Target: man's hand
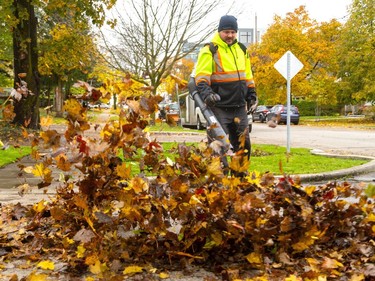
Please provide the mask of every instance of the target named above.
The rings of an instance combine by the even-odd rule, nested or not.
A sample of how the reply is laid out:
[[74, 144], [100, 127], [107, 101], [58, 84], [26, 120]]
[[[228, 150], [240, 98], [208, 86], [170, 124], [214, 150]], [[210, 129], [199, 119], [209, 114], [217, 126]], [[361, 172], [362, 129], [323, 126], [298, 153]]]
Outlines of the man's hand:
[[248, 115], [254, 113], [256, 110], [258, 103], [257, 97], [255, 100], [253, 99], [249, 101], [248, 100], [247, 107], [247, 111], [248, 109], [247, 113]]
[[255, 104], [254, 104], [249, 107], [248, 114], [251, 114], [255, 112], [257, 107], [257, 103]]
[[248, 88], [248, 90], [247, 95], [248, 93], [247, 102], [247, 114], [251, 114], [256, 111], [257, 106], [258, 104], [258, 100], [256, 92], [256, 90], [253, 86], [252, 88]]
[[211, 106], [215, 106], [216, 102], [220, 101], [221, 99], [219, 95], [215, 93], [210, 93], [212, 94], [209, 94], [205, 100], [205, 102], [208, 106], [213, 107]]

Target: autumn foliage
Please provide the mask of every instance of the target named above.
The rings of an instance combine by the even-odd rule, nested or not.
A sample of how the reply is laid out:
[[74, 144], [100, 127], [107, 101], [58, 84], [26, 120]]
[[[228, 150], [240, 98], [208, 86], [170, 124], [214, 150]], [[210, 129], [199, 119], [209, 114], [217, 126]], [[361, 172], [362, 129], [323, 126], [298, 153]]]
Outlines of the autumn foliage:
[[[162, 145], [151, 138], [146, 131], [150, 116], [157, 108], [159, 97], [142, 98], [136, 101], [128, 101], [128, 107], [121, 112], [117, 121], [110, 121], [99, 131], [100, 139], [86, 134], [90, 127], [84, 108], [75, 100], [67, 100], [64, 108], [69, 126], [63, 136], [46, 126], [39, 136], [34, 139], [34, 157], [41, 147], [53, 150], [41, 159], [31, 172], [41, 178], [40, 188], [58, 181], [52, 178], [51, 168], [59, 168], [61, 173], [56, 196], [51, 197], [50, 202], [42, 201], [32, 206], [2, 206], [2, 219], [0, 225], [1, 263], [24, 258], [38, 268], [49, 271], [56, 279], [59, 275], [84, 276], [93, 280], [123, 280], [124, 276], [142, 275], [144, 280], [156, 280], [168, 277], [167, 270], [183, 270], [190, 265], [201, 266], [213, 271], [226, 280], [370, 280], [375, 277], [374, 257], [375, 251], [375, 224], [374, 201], [363, 193], [362, 188], [343, 183], [328, 183], [319, 187], [309, 186], [302, 188], [297, 180], [286, 176], [277, 181], [271, 174], [260, 175], [254, 171], [244, 179], [224, 176], [219, 157], [214, 155], [205, 142], [193, 147], [180, 142], [174, 150], [176, 159], [162, 157]], [[65, 272], [53, 272], [55, 261], [66, 263]], [[131, 170], [134, 161], [139, 164], [141, 172], [135, 176]], [[156, 176], [146, 178], [146, 171], [152, 171]], [[235, 169], [242, 169], [241, 165], [231, 165]]]

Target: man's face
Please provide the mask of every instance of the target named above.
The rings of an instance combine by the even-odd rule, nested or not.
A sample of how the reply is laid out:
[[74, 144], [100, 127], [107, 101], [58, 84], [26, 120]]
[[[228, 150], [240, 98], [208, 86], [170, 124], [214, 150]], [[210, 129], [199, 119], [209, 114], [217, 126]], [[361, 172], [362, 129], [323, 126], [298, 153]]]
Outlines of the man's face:
[[229, 45], [233, 44], [237, 36], [237, 32], [234, 30], [223, 30], [219, 32], [220, 38], [224, 41]]

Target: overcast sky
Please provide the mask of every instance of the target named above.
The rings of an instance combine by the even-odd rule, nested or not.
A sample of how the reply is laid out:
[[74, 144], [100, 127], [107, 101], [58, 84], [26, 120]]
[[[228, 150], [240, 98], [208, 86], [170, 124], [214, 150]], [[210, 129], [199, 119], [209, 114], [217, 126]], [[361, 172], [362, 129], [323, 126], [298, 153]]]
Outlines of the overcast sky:
[[272, 24], [275, 13], [283, 18], [285, 18], [287, 12], [292, 12], [297, 8], [302, 5], [306, 6], [306, 8], [309, 14], [310, 18], [317, 20], [319, 22], [328, 21], [334, 18], [342, 22], [346, 21], [348, 13], [347, 8], [352, 2], [352, 0], [236, 0], [234, 5], [236, 9], [239, 7], [243, 14], [237, 16], [240, 29], [241, 28], [251, 28], [255, 27], [255, 12], [257, 15], [257, 22], [258, 29], [266, 29], [271, 24]]

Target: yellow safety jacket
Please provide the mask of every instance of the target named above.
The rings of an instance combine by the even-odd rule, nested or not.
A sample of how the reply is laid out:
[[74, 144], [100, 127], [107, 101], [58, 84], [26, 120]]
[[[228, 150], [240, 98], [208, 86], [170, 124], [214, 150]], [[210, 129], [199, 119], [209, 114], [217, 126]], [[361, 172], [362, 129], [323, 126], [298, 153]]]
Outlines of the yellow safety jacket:
[[250, 58], [248, 52], [244, 53], [237, 41], [230, 46], [220, 38], [219, 34], [217, 31], [212, 41], [215, 46], [217, 46], [217, 50], [213, 55], [208, 46], [203, 47], [200, 51], [195, 69], [195, 79], [198, 90], [204, 100], [212, 91], [216, 93], [221, 97], [220, 101], [216, 103], [216, 107], [238, 107], [245, 106], [247, 101], [250, 99], [248, 92], [248, 88], [254, 88], [255, 86], [251, 69]]

